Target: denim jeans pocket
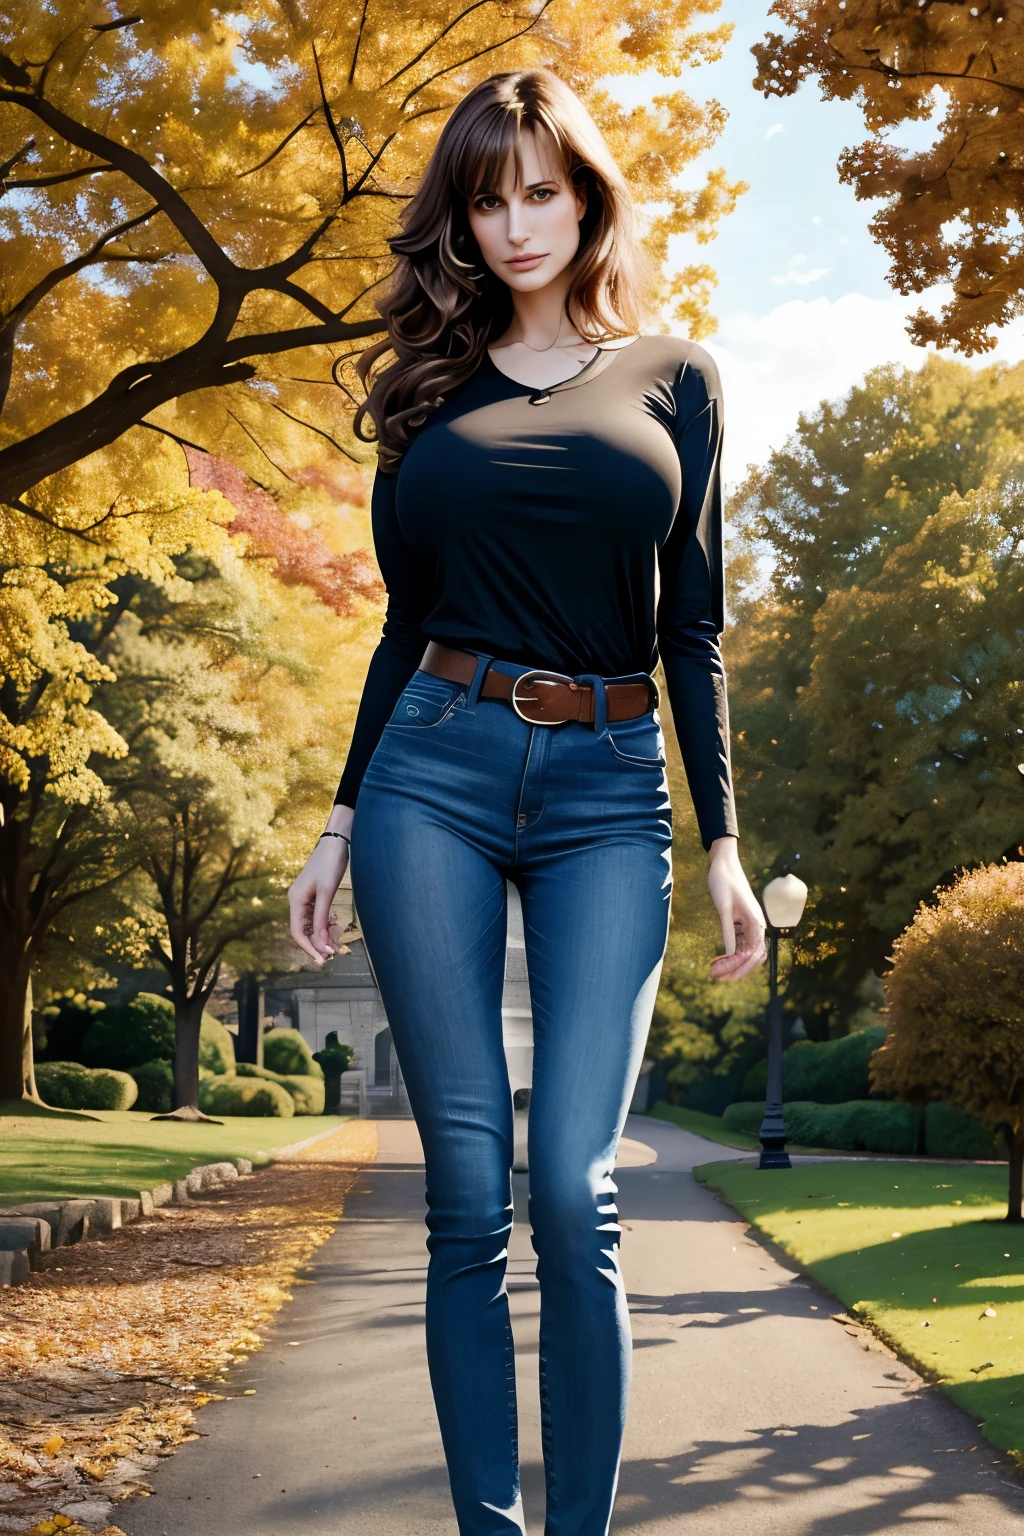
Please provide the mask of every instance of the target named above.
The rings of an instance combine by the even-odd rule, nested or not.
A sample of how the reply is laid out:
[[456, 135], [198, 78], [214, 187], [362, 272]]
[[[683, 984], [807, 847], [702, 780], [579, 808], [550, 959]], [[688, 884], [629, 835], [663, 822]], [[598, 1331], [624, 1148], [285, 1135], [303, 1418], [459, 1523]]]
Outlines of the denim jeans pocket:
[[637, 766], [664, 768], [666, 764], [665, 744], [660, 722], [652, 711], [636, 718], [612, 723], [608, 728], [607, 739], [614, 755], [621, 761]]
[[392, 727], [419, 729], [431, 728], [442, 723], [460, 702], [465, 702], [465, 691], [462, 685], [417, 670], [399, 698], [388, 724]]

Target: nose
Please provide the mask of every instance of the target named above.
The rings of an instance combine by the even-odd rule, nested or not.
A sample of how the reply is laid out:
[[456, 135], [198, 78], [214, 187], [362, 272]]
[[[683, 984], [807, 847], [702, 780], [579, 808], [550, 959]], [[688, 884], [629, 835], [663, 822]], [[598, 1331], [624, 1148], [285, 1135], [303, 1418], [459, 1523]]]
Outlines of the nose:
[[510, 243], [517, 247], [523, 245], [529, 237], [529, 232], [525, 215], [525, 211], [515, 198], [508, 201], [508, 214], [507, 237]]

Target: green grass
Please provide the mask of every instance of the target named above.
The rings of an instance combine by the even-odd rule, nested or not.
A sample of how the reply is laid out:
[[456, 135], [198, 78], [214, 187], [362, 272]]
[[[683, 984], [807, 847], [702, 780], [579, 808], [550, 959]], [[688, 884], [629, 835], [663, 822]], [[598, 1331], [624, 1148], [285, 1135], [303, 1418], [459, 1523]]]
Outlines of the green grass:
[[[648, 1113], [651, 1118], [667, 1121], [713, 1142], [740, 1150], [760, 1151], [760, 1142], [758, 1138], [728, 1126], [722, 1118], [658, 1101]], [[795, 1153], [829, 1156], [843, 1156], [841, 1152], [831, 1149], [816, 1148], [787, 1143], [788, 1150]]]
[[140, 1190], [184, 1177], [195, 1165], [243, 1156], [260, 1165], [278, 1150], [345, 1123], [343, 1116], [295, 1117], [290, 1119], [225, 1117], [223, 1125], [181, 1122], [154, 1122], [148, 1115], [129, 1111], [95, 1111], [86, 1116], [59, 1114], [29, 1104], [0, 1102], [0, 1204], [9, 1205], [22, 1201], [83, 1195], [137, 1196]]
[[727, 1128], [719, 1117], [669, 1104], [665, 1101], [658, 1101], [649, 1112], [650, 1117], [669, 1122], [719, 1144], [742, 1150], [755, 1150], [761, 1145], [757, 1139], [744, 1133]]
[[763, 1172], [745, 1163], [714, 1162], [695, 1170], [697, 1178], [720, 1192], [743, 1215], [843, 1302], [848, 1311], [871, 1324], [893, 1348], [974, 1417], [988, 1440], [1002, 1448], [1024, 1456], [1024, 1225], [1006, 1223], [1007, 1168], [879, 1161], [823, 1164]]

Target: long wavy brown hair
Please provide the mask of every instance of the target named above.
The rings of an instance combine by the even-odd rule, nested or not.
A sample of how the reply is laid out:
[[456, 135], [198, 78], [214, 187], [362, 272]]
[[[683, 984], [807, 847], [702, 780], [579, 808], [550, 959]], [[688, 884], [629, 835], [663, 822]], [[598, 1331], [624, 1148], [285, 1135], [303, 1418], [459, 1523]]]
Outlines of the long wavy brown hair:
[[498, 74], [481, 83], [451, 112], [416, 193], [402, 212], [400, 232], [388, 242], [397, 262], [378, 308], [387, 325], [388, 338], [363, 351], [356, 368], [368, 396], [355, 415], [355, 434], [365, 441], [378, 440], [380, 469], [395, 472], [415, 433], [449, 392], [467, 380], [481, 364], [488, 344], [508, 329], [513, 313], [510, 288], [486, 267], [469, 225], [468, 210], [472, 198], [499, 185], [509, 152], [522, 179], [521, 135], [526, 130], [545, 129], [569, 182], [586, 192], [586, 206], [565, 305], [567, 316], [583, 338], [595, 344], [637, 334], [648, 316], [648, 276], [637, 236], [631, 193], [596, 124], [572, 90], [547, 69]]

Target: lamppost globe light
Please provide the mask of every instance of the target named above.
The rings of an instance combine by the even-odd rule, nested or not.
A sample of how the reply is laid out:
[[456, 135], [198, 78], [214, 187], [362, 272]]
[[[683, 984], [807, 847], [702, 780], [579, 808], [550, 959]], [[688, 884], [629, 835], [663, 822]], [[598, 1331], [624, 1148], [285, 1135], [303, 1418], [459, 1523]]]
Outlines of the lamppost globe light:
[[782, 1005], [778, 990], [778, 954], [780, 933], [795, 928], [802, 916], [808, 892], [806, 884], [792, 873], [770, 881], [763, 891], [762, 897], [769, 925], [767, 937], [768, 947], [770, 1000], [767, 1016], [767, 1071], [765, 1112], [760, 1131], [762, 1150], [758, 1166], [763, 1169], [787, 1169], [792, 1165], [785, 1147], [786, 1138], [783, 1099]]
[[766, 885], [763, 891], [763, 904], [770, 924], [777, 929], [787, 930], [795, 927], [801, 920], [808, 892], [808, 886], [792, 873], [774, 879]]

